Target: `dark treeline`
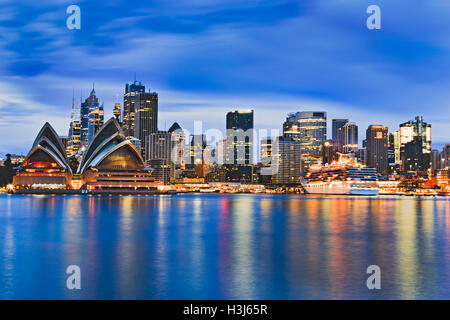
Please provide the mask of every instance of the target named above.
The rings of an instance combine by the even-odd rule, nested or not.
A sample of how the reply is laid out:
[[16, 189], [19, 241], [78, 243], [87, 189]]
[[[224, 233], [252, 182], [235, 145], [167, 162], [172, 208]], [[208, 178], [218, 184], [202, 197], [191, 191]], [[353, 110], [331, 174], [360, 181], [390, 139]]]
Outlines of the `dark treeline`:
[[6, 155], [7, 159], [5, 161], [4, 166], [0, 166], [0, 187], [4, 187], [8, 184], [12, 182], [12, 180], [14, 172], [11, 162], [11, 156], [12, 155], [8, 154]]

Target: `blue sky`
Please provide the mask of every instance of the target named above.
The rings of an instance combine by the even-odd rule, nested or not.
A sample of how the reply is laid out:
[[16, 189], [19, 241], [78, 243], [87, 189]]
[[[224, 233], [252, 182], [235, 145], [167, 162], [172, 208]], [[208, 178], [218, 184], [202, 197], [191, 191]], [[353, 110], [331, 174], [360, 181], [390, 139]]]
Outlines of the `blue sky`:
[[[61, 135], [67, 134], [74, 87], [78, 101], [82, 89], [84, 98], [94, 83], [97, 95], [104, 103], [107, 116], [111, 116], [114, 102], [121, 102], [125, 83], [133, 80], [135, 74], [148, 87], [159, 93], [160, 129], [168, 128], [174, 120], [191, 131], [195, 120], [203, 120], [203, 128], [225, 129], [225, 113], [230, 110], [254, 108], [256, 128], [280, 128], [288, 112], [318, 110], [328, 111], [328, 118], [348, 118], [359, 125], [362, 139], [369, 124], [385, 124], [393, 132], [399, 125], [421, 114], [432, 126], [434, 148], [450, 142], [450, 26], [450, 2], [446, 0], [384, 0], [235, 1], [213, 0], [173, 1], [66, 1], [62, 0], [18, 1], [0, 0], [0, 148], [0, 155], [7, 152], [26, 153], [43, 122], [49, 121]], [[380, 5], [382, 17], [382, 30], [366, 29], [366, 8], [371, 4]], [[81, 30], [67, 30], [66, 25], [66, 7], [75, 3], [81, 7]]]

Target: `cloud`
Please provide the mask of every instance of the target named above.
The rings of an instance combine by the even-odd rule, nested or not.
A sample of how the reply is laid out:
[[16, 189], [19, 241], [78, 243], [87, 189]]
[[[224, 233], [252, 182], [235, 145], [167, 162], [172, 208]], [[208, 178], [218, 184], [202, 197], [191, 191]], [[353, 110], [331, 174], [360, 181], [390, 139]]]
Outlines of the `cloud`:
[[[450, 120], [448, 109], [450, 77], [450, 34], [447, 25], [450, 18], [450, 5], [445, 1], [378, 1], [382, 11], [382, 31], [370, 31], [365, 28], [367, 1], [344, 1], [332, 0], [271, 2], [267, 1], [196, 1], [187, 3], [166, 1], [142, 2], [132, 6], [122, 1], [84, 1], [79, 4], [82, 9], [82, 30], [70, 31], [65, 28], [65, 1], [45, 1], [39, 6], [32, 3], [25, 8], [9, 1], [0, 12], [0, 55], [0, 83], [7, 83], [10, 90], [2, 90], [0, 100], [3, 105], [9, 104], [15, 108], [0, 108], [5, 132], [20, 132], [14, 113], [20, 111], [21, 122], [31, 121], [37, 126], [37, 121], [29, 115], [37, 105], [53, 116], [62, 133], [66, 132], [72, 100], [72, 88], [76, 89], [77, 100], [82, 87], [86, 96], [94, 80], [100, 101], [105, 101], [106, 112], [110, 114], [117, 95], [122, 95], [125, 82], [132, 80], [134, 72], [152, 90], [160, 92], [160, 127], [178, 120], [182, 126], [192, 126], [192, 121], [204, 118], [206, 126], [223, 128], [226, 110], [254, 107], [257, 126], [279, 128], [288, 112], [317, 109], [327, 111], [330, 117], [345, 117], [357, 122], [361, 131], [373, 122], [385, 124], [392, 130], [420, 113], [433, 127], [433, 139], [437, 142], [448, 142], [448, 124]], [[0, 141], [0, 150], [14, 146]]]

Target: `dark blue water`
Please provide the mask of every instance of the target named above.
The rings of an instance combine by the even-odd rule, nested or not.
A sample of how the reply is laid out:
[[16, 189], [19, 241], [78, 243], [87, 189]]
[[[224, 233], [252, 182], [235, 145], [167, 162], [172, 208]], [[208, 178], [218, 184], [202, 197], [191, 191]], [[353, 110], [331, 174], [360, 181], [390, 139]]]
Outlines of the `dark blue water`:
[[[293, 195], [244, 195], [192, 194], [169, 196], [131, 197], [45, 196], [25, 196], [0, 194], [0, 299], [300, 299], [379, 299], [450, 298], [450, 199], [386, 198], [369, 198], [336, 196], [328, 197]], [[67, 290], [65, 269], [70, 265], [78, 265], [81, 269], [81, 290]], [[376, 264], [381, 268], [381, 290], [368, 290], [366, 286], [366, 267]]]

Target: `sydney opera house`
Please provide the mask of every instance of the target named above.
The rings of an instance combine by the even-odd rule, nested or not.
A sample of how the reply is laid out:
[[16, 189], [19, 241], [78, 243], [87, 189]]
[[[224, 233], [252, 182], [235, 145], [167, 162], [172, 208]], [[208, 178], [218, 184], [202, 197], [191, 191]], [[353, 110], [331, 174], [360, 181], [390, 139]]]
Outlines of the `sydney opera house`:
[[43, 126], [34, 142], [31, 150], [22, 165], [17, 168], [17, 172], [13, 179], [13, 192], [18, 193], [89, 193], [93, 194], [102, 193], [112, 194], [117, 193], [155, 193], [158, 185], [152, 175], [152, 169], [145, 166], [145, 162], [136, 147], [125, 136], [119, 124], [115, 119], [111, 117], [96, 134], [80, 158], [79, 164], [71, 167], [62, 143], [54, 129], [47, 123]]

